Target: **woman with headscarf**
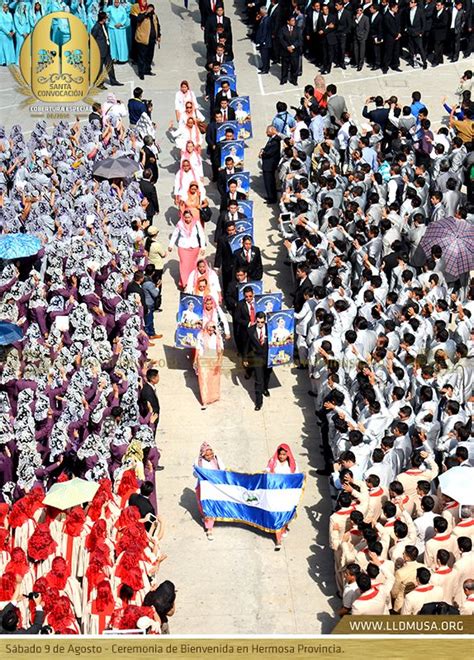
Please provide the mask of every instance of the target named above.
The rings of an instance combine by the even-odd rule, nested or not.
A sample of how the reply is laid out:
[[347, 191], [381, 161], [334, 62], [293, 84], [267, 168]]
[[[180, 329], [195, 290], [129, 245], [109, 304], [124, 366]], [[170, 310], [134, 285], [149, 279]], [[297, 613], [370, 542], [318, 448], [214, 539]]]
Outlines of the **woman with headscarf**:
[[21, 48], [26, 38], [31, 33], [30, 14], [29, 12], [30, 8], [28, 4], [22, 0], [19, 1], [15, 9], [14, 16], [14, 24], [16, 32], [16, 62], [18, 65]]
[[198, 377], [199, 387], [202, 405], [202, 410], [206, 409], [207, 405], [218, 401], [220, 397], [220, 384], [221, 368], [223, 353], [223, 343], [222, 338], [217, 329], [217, 324], [211, 320], [203, 328], [198, 335], [195, 355], [194, 368]]
[[175, 107], [176, 121], [180, 122], [181, 115], [185, 112], [185, 108], [187, 104], [191, 104], [193, 108], [199, 108], [194, 92], [190, 88], [188, 81], [184, 80], [180, 84], [180, 88], [177, 92], [175, 96]]
[[92, 591], [84, 612], [83, 627], [84, 634], [93, 635], [100, 635], [110, 627], [110, 622], [117, 605], [113, 595], [111, 585], [109, 579], [102, 579]]
[[[201, 200], [206, 198], [206, 194], [205, 189], [201, 181], [200, 181], [189, 160], [184, 159], [181, 164], [179, 171], [175, 175], [174, 191], [175, 201], [180, 210], [183, 210], [183, 205], [189, 194], [195, 205], [194, 208], [200, 208]], [[191, 193], [190, 189], [191, 185], [193, 189]]]
[[76, 577], [71, 574], [71, 568], [68, 562], [62, 556], [58, 555], [52, 560], [50, 571], [44, 576], [49, 586], [58, 589], [60, 596], [67, 596], [71, 602], [76, 618], [81, 619], [83, 610], [82, 607], [82, 589]]
[[130, 21], [130, 17], [126, 10], [125, 6], [118, 0], [113, 0], [112, 4], [107, 7], [106, 12], [109, 16], [108, 27], [108, 31], [110, 39], [110, 49], [111, 57], [114, 62], [123, 63], [128, 62], [129, 56], [129, 52], [127, 38], [127, 28]]
[[203, 256], [206, 244], [206, 239], [200, 223], [199, 223], [190, 210], [186, 209], [183, 213], [174, 230], [171, 237], [168, 251], [172, 252], [174, 246], [177, 245], [178, 250], [180, 277], [178, 287], [184, 288], [189, 278], [189, 274], [195, 269], [200, 252]]
[[44, 3], [38, 0], [32, 3], [31, 8], [29, 14], [30, 26], [32, 30], [35, 27], [37, 23], [45, 14]]
[[221, 287], [218, 276], [214, 269], [210, 267], [206, 259], [199, 259], [194, 270], [189, 275], [185, 290], [186, 293], [197, 294], [198, 283], [199, 279], [203, 277], [207, 280], [211, 296], [214, 298], [217, 304], [221, 303], [222, 297]]
[[[200, 448], [198, 457], [195, 462], [195, 467], [197, 467], [209, 470], [226, 470], [225, 466], [221, 459], [219, 459], [207, 442], [203, 442]], [[213, 540], [213, 536], [212, 532], [215, 522], [214, 518], [205, 516], [202, 507], [200, 495], [200, 483], [198, 479], [196, 486], [196, 494], [198, 507], [204, 526], [207, 538], [211, 541]]]
[[99, 3], [95, 1], [89, 4], [87, 12], [87, 21], [86, 25], [88, 33], [91, 33], [92, 29], [95, 25], [97, 23], [99, 10]]
[[186, 148], [186, 144], [190, 141], [195, 145], [195, 149], [200, 152], [203, 141], [203, 137], [197, 124], [198, 119], [194, 115], [194, 111], [191, 109], [190, 111], [182, 115], [179, 126], [173, 130], [171, 125], [170, 127], [172, 136], [178, 149], [183, 150]]
[[15, 33], [15, 29], [13, 16], [10, 11], [8, 2], [3, 2], [1, 11], [0, 12], [0, 65], [4, 66], [8, 66], [15, 63], [16, 59], [14, 40]]
[[314, 79], [314, 96], [318, 105], [318, 107], [327, 108], [327, 96], [326, 85], [325, 80], [323, 75], [316, 75]]
[[209, 295], [204, 297], [203, 304], [203, 326], [210, 322], [215, 324], [218, 332], [221, 336], [222, 340], [230, 340], [231, 337], [229, 323], [222, 309], [216, 302], [215, 297]]
[[188, 160], [190, 162], [192, 170], [195, 176], [199, 178], [199, 181], [203, 181], [204, 174], [203, 171], [203, 163], [200, 151], [194, 144], [190, 139], [186, 144], [185, 149], [181, 151], [180, 166], [181, 166], [184, 160]]
[[59, 548], [60, 553], [66, 560], [70, 568], [72, 577], [81, 577], [83, 573], [78, 570], [86, 535], [90, 529], [86, 525], [86, 516], [84, 511], [80, 505], [67, 510], [65, 519], [63, 523], [62, 532], [60, 539]]
[[202, 188], [197, 181], [191, 181], [189, 185], [187, 193], [185, 197], [179, 199], [179, 207], [181, 211], [187, 208], [193, 212], [193, 216], [197, 217], [203, 229], [208, 218], [212, 218], [212, 213], [209, 207], [208, 201], [201, 191]]
[[[273, 455], [269, 460], [265, 471], [274, 474], [291, 474], [299, 471], [290, 447], [286, 444], [280, 444]], [[282, 538], [286, 536], [289, 530], [287, 526], [275, 532], [276, 541], [274, 551], [280, 551], [281, 547]]]

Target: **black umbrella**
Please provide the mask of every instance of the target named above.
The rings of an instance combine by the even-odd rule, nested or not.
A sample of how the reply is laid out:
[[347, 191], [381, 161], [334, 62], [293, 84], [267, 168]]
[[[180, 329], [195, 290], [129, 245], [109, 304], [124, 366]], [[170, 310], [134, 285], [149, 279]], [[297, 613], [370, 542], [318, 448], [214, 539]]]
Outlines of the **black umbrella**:
[[96, 163], [93, 168], [93, 175], [107, 179], [126, 178], [132, 177], [140, 168], [138, 163], [126, 157], [122, 156], [123, 157], [111, 158], [107, 158]]

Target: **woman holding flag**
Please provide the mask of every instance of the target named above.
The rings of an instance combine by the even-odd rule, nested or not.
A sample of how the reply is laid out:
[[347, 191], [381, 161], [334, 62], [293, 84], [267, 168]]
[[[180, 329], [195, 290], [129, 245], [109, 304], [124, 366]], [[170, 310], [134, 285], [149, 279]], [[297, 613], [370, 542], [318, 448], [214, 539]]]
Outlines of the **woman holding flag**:
[[[207, 442], [203, 442], [200, 448], [199, 455], [194, 465], [202, 469], [213, 470], [226, 470], [225, 466], [221, 460], [217, 456]], [[214, 540], [212, 532], [215, 520], [210, 517], [205, 517], [201, 502], [200, 485], [199, 480], [196, 487], [196, 493], [198, 508], [202, 518], [207, 538], [210, 541]]]
[[[274, 454], [267, 463], [266, 471], [273, 474], [290, 474], [298, 472], [298, 468], [290, 447], [286, 444], [280, 444]], [[288, 534], [288, 527], [284, 526], [283, 528], [275, 532], [276, 540], [275, 551], [280, 551], [282, 538]]]

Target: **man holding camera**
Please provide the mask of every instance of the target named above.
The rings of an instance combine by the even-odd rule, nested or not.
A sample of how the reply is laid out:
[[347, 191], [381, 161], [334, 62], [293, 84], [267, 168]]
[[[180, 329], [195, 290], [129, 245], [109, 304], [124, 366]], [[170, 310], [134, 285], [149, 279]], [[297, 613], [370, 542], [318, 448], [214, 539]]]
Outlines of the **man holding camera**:
[[18, 628], [20, 617], [18, 608], [16, 604], [19, 599], [25, 597], [20, 595], [20, 590], [21, 582], [18, 582], [16, 586], [15, 591], [11, 600], [0, 612], [0, 634], [13, 635], [18, 635], [29, 634], [27, 635], [39, 634], [44, 623], [45, 615], [42, 606], [42, 598], [40, 594], [36, 592], [29, 593], [27, 597], [35, 603], [35, 613], [32, 625], [28, 628]]

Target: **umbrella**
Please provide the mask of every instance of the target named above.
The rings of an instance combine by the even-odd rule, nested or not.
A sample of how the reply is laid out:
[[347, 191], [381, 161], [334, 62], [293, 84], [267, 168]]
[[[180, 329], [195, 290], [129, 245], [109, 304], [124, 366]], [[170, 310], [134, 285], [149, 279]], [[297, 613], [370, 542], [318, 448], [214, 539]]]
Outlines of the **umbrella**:
[[448, 470], [439, 476], [439, 486], [442, 493], [448, 496], [460, 504], [469, 505], [474, 505], [474, 491], [471, 480], [473, 478], [474, 472], [471, 472], [472, 468], [465, 466], [457, 466]]
[[71, 480], [59, 483], [53, 485], [44, 499], [43, 503], [54, 507], [61, 510], [65, 510], [80, 504], [91, 501], [99, 488], [99, 483], [89, 481], [79, 478], [74, 478]]
[[467, 273], [474, 268], [474, 226], [466, 221], [461, 219], [455, 219], [451, 217], [448, 217], [434, 222], [428, 226], [422, 239], [420, 245], [426, 255], [430, 254], [431, 249], [434, 245], [438, 245], [442, 248], [445, 261], [445, 273], [456, 279], [461, 275]]
[[6, 322], [0, 322], [0, 346], [5, 346], [20, 341], [23, 337], [23, 333], [22, 329], [18, 326], [12, 323]]
[[0, 236], [0, 259], [8, 260], [31, 256], [36, 254], [41, 249], [41, 241], [36, 236], [20, 233], [13, 233]]
[[136, 162], [126, 157], [119, 157], [115, 158], [107, 158], [96, 163], [93, 168], [93, 175], [108, 179], [121, 178], [128, 178], [133, 176], [140, 168]]

